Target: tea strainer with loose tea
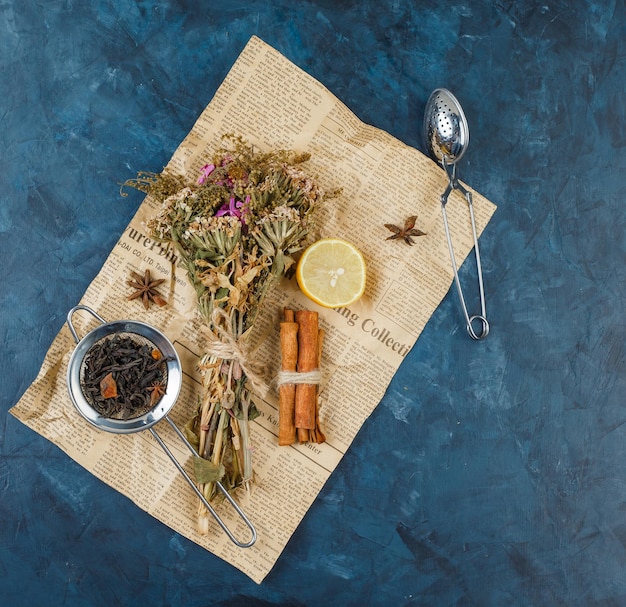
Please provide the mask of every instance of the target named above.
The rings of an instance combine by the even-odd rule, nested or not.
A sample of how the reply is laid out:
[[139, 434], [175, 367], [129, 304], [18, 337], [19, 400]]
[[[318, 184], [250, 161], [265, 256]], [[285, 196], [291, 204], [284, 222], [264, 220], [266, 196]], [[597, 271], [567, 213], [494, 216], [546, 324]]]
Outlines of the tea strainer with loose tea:
[[[208, 501], [153, 427], [164, 418], [194, 456], [199, 456], [194, 448], [168, 415], [179, 395], [182, 383], [182, 367], [176, 350], [167, 337], [153, 326], [138, 321], [126, 320], [107, 322], [88, 306], [78, 305], [71, 309], [67, 316], [67, 324], [77, 344], [70, 358], [67, 374], [67, 385], [72, 402], [83, 418], [97, 429], [118, 434], [129, 434], [148, 429], [164, 451], [213, 517], [234, 544], [242, 548], [253, 546], [257, 536], [255, 527], [220, 482], [215, 484], [250, 530], [251, 539], [245, 543], [237, 539]], [[79, 310], [90, 313], [100, 324], [80, 339], [71, 318]]]

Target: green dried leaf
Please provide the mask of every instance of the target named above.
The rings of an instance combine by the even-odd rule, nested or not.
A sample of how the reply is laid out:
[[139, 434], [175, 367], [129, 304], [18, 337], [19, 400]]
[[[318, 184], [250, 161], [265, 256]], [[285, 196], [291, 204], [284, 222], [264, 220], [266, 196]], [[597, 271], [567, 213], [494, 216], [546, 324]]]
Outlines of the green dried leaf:
[[224, 477], [224, 467], [221, 465], [216, 465], [209, 461], [198, 456], [193, 457], [194, 465], [194, 473], [196, 481], [200, 484], [204, 484], [219, 481]]
[[197, 416], [193, 417], [183, 428], [183, 433], [188, 442], [195, 448], [197, 452], [199, 446], [199, 438], [195, 432], [193, 431], [193, 427], [195, 423]]
[[229, 290], [226, 288], [218, 288], [215, 295], [215, 301], [217, 302], [226, 301], [228, 298], [229, 294]]
[[[254, 402], [251, 401], [249, 404], [248, 411], [248, 420], [251, 421], [255, 419], [260, 416], [260, 412], [256, 406]], [[241, 410], [237, 416], [241, 420], [243, 416], [241, 412]]]

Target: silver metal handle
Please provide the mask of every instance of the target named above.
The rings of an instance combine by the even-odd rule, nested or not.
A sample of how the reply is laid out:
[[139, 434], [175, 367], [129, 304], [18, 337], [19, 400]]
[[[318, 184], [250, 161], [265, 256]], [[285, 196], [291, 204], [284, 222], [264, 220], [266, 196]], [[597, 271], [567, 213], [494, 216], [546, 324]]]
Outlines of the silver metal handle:
[[97, 319], [102, 324], [106, 324], [106, 321], [92, 309], [85, 305], [77, 305], [70, 310], [67, 315], [67, 323], [71, 333], [75, 340], [77, 344], [81, 341], [73, 325], [72, 320], [74, 313], [80, 310], [83, 310], [89, 313]]
[[[471, 194], [458, 180], [456, 176], [456, 164], [448, 165], [444, 159], [442, 164], [449, 178], [449, 183], [441, 198], [442, 213], [447, 241], [453, 269], [455, 282], [465, 320], [468, 333], [475, 340], [481, 340], [488, 335], [490, 327], [486, 317], [486, 308], [481, 260]], [[477, 270], [481, 313], [471, 316], [468, 312], [460, 281], [445, 207], [450, 194], [453, 190], [457, 190], [463, 194], [468, 204], [474, 243], [474, 248]], [[474, 322], [480, 323], [480, 328], [478, 332], [474, 329]]]
[[[236, 546], [243, 548], [251, 547], [255, 542], [257, 538], [257, 533], [254, 526], [240, 507], [220, 482], [216, 482], [217, 486], [227, 500], [235, 510], [251, 532], [251, 539], [246, 542], [239, 541], [230, 530], [193, 481], [164, 442], [153, 428], [149, 429], [159, 444], [194, 491], [203, 504], [214, 518], [218, 524]], [[198, 453], [180, 430], [168, 416], [164, 417], [176, 433], [194, 456], [198, 457]]]

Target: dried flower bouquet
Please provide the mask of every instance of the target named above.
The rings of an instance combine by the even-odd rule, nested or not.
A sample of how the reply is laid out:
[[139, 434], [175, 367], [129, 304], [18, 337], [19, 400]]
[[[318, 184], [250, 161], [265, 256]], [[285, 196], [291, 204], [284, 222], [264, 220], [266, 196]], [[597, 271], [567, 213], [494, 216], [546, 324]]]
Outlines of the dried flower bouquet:
[[[195, 465], [196, 480], [207, 499], [215, 497], [215, 481], [219, 480], [229, 491], [240, 486], [249, 487], [253, 477], [249, 421], [258, 414], [251, 400], [251, 391], [261, 387], [261, 378], [248, 346], [249, 333], [268, 289], [294, 263], [293, 254], [302, 249], [311, 224], [311, 213], [326, 195], [300, 167], [310, 155], [283, 150], [271, 152], [260, 152], [238, 137], [229, 135], [195, 182], [189, 183], [184, 177], [165, 171], [159, 174], [143, 172], [125, 183], [150, 195], [163, 203], [160, 212], [147, 223], [153, 238], [170, 243], [179, 251], [181, 261], [197, 294], [198, 308], [209, 331], [209, 346], [198, 363], [203, 380], [203, 393], [196, 413], [186, 426], [185, 432], [199, 454]], [[208, 528], [208, 516], [200, 504], [200, 529], [205, 533]]]

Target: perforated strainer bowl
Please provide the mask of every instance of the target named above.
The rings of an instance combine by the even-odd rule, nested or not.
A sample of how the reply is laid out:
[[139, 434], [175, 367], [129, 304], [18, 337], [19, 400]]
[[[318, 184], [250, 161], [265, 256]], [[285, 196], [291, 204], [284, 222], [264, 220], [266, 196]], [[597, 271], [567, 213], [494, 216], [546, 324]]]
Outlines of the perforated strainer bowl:
[[[122, 320], [108, 323], [87, 306], [76, 306], [68, 316], [68, 325], [77, 345], [69, 361], [67, 379], [70, 396], [78, 412], [90, 423], [99, 429], [118, 434], [126, 434], [148, 429], [163, 419], [169, 412], [177, 400], [182, 384], [181, 364], [176, 350], [166, 336], [152, 326], [138, 321]], [[128, 419], [118, 419], [104, 416], [95, 409], [89, 397], [85, 395], [83, 388], [84, 382], [85, 361], [93, 347], [102, 341], [113, 336], [128, 337], [138, 345], [147, 345], [152, 349], [158, 350], [164, 358], [166, 367], [164, 381], [166, 386], [165, 393], [155, 406], [135, 417]], [[79, 339], [72, 322], [72, 316], [79, 308], [87, 311], [102, 323], [86, 335], [83, 339]]]
[[[185, 436], [168, 416], [178, 397], [182, 384], [182, 369], [179, 357], [173, 345], [166, 336], [154, 327], [138, 321], [126, 320], [107, 322], [88, 306], [78, 305], [71, 309], [67, 316], [67, 324], [77, 344], [68, 364], [67, 379], [68, 390], [73, 403], [83, 418], [97, 429], [118, 434], [129, 434], [148, 429], [175, 466], [222, 529], [234, 544], [241, 548], [247, 548], [255, 543], [257, 535], [255, 528], [245, 514], [220, 482], [214, 483], [249, 529], [252, 538], [247, 541], [239, 541], [214, 509], [153, 427], [158, 422], [165, 419], [194, 456], [199, 456]], [[128, 419], [120, 419], [105, 416], [99, 413], [83, 390], [83, 377], [86, 358], [93, 347], [101, 341], [112, 336], [130, 337], [137, 345], [146, 344], [160, 352], [167, 364], [164, 379], [165, 393], [152, 408]], [[73, 315], [80, 310], [90, 313], [101, 324], [80, 339], [72, 322]]]
[[424, 119], [424, 135], [427, 146], [433, 158], [440, 163], [445, 160], [446, 164], [453, 164], [459, 161], [466, 151], [469, 144], [469, 130], [467, 120], [460, 104], [454, 95], [446, 89], [436, 89], [431, 95], [427, 104]]

